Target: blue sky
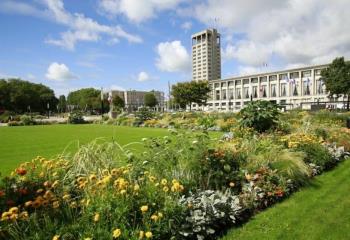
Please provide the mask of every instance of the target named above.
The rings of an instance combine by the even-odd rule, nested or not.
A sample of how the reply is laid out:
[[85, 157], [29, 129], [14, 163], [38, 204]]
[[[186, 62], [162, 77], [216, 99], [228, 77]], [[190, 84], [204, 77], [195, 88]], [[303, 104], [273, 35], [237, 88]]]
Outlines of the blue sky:
[[350, 57], [350, 34], [347, 28], [350, 24], [350, 17], [346, 10], [350, 8], [350, 2], [342, 0], [329, 1], [323, 0], [290, 0], [286, 1], [270, 0], [263, 1], [213, 0], [199, 1], [169, 0], [21, 0], [0, 0], [0, 77], [18, 77], [34, 82], [40, 82], [53, 88], [58, 96], [83, 87], [92, 87], [108, 89], [132, 89], [149, 90], [154, 89], [167, 91], [168, 81], [172, 83], [191, 79], [190, 40], [191, 34], [209, 27], [217, 27], [222, 35], [222, 77], [314, 64], [327, 63], [337, 56]]

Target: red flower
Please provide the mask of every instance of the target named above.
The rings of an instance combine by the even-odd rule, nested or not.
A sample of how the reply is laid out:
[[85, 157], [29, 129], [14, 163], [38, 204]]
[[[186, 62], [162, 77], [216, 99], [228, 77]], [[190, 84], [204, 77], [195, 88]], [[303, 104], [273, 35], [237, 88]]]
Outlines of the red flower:
[[0, 197], [1, 197], [5, 196], [5, 192], [2, 190], [0, 190]]
[[27, 195], [28, 194], [28, 190], [24, 188], [21, 188], [17, 191], [22, 195]]
[[16, 203], [12, 200], [7, 200], [6, 203], [8, 207], [14, 206], [15, 204]]
[[283, 197], [284, 193], [284, 191], [279, 189], [275, 191], [275, 195], [279, 197]]
[[16, 169], [16, 173], [21, 176], [24, 176], [27, 172], [28, 171], [24, 168], [21, 167]]

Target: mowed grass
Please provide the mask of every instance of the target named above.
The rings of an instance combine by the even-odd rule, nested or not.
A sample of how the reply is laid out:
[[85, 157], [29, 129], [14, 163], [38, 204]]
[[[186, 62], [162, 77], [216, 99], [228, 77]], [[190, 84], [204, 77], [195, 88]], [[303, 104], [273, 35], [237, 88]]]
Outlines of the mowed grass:
[[346, 160], [335, 169], [320, 176], [313, 180], [311, 186], [303, 188], [302, 190], [294, 194], [288, 199], [277, 205], [260, 213], [241, 227], [233, 229], [221, 240], [233, 240], [237, 239], [241, 240], [266, 239], [271, 240], [275, 239], [292, 240], [341, 240], [350, 239], [350, 160]]
[[[0, 127], [0, 173], [4, 175], [8, 174], [22, 162], [29, 161], [37, 156], [43, 156], [49, 158], [62, 153], [73, 153], [77, 150], [79, 145], [88, 143], [98, 138], [102, 138], [107, 141], [115, 141], [122, 145], [128, 144], [134, 142], [140, 142], [142, 138], [149, 137], [165, 136], [169, 134], [166, 129], [146, 128], [137, 128], [106, 125], [84, 124], [86, 125], [54, 125], [34, 126], [12, 127]], [[133, 144], [128, 147], [139, 151], [143, 146], [140, 144]]]

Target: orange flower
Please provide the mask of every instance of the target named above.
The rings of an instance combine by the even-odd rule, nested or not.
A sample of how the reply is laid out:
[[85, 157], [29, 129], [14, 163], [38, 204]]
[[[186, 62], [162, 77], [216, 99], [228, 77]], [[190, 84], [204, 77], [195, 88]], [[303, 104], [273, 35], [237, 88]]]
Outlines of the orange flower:
[[25, 168], [21, 167], [16, 169], [16, 173], [21, 176], [24, 176], [27, 172], [27, 170]]

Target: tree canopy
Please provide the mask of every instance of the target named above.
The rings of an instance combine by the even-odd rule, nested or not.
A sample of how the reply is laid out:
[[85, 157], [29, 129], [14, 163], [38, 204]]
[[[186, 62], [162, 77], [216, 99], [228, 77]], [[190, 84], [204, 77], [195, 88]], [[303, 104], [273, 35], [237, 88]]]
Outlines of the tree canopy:
[[38, 112], [43, 112], [47, 111], [47, 107], [48, 105], [50, 110], [55, 110], [58, 102], [53, 90], [43, 84], [39, 84], [33, 83], [19, 79], [0, 79], [0, 108], [7, 110], [16, 112], [21, 113], [29, 111]]
[[172, 90], [171, 93], [173, 97], [176, 104], [180, 105], [181, 108], [186, 108], [187, 105], [190, 105], [190, 109], [193, 102], [200, 106], [205, 105], [208, 99], [208, 94], [210, 91], [210, 89], [207, 81], [192, 81], [190, 82], [177, 83], [177, 84], [172, 86]]
[[157, 99], [154, 93], [152, 92], [148, 92], [150, 93], [146, 93], [144, 96], [144, 102], [145, 106], [150, 107], [155, 107], [158, 103]]
[[123, 99], [120, 96], [116, 95], [115, 97], [114, 95], [112, 102], [113, 106], [117, 108], [118, 109], [123, 109], [125, 107], [125, 103]]
[[93, 88], [84, 88], [69, 93], [67, 99], [67, 103], [76, 107], [83, 110], [87, 110], [100, 109], [101, 107], [101, 91]]
[[333, 62], [326, 68], [321, 71], [321, 75], [324, 82], [326, 86], [326, 90], [331, 94], [329, 95], [336, 95], [338, 96], [343, 95], [348, 97], [348, 104], [347, 108], [349, 109], [350, 89], [350, 64], [349, 62], [345, 62], [344, 57], [340, 57], [333, 60]]
[[66, 112], [66, 110], [67, 104], [65, 95], [60, 95], [58, 101], [58, 111], [61, 112]]

